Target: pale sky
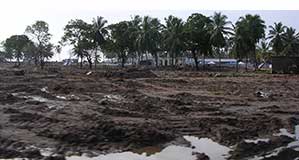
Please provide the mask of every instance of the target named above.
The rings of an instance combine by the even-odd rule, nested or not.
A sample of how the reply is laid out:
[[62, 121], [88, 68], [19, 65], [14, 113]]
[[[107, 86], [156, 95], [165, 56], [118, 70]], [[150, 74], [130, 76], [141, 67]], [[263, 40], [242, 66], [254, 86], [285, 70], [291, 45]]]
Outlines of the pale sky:
[[[4, 40], [10, 36], [16, 34], [23, 34], [26, 26], [32, 24], [37, 20], [43, 20], [49, 23], [50, 29], [50, 33], [53, 35], [52, 42], [57, 43], [63, 34], [63, 28], [70, 19], [82, 19], [90, 23], [95, 16], [103, 16], [111, 24], [123, 20], [130, 20], [131, 15], [148, 15], [159, 18], [161, 21], [170, 14], [177, 16], [185, 20], [190, 14], [197, 12], [210, 16], [216, 11], [220, 11], [227, 15], [230, 21], [234, 22], [241, 16], [245, 15], [246, 13], [259, 14], [266, 22], [267, 26], [280, 21], [285, 25], [294, 27], [299, 31], [299, 0], [1, 0], [0, 5], [0, 18], [1, 22], [0, 29], [0, 41]], [[59, 58], [63, 59], [69, 57], [64, 49], [64, 53]], [[58, 59], [57, 55], [54, 59]]]

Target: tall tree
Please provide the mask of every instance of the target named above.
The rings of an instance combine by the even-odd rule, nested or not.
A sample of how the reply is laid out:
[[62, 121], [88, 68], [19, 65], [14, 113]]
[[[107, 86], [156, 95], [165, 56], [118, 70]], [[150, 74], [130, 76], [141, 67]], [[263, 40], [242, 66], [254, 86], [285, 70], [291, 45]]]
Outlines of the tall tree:
[[207, 54], [211, 49], [210, 37], [210, 33], [209, 33], [211, 21], [210, 18], [203, 15], [201, 14], [195, 13], [190, 16], [189, 16], [185, 25], [185, 29], [184, 33], [186, 38], [185, 39], [186, 49], [191, 52], [195, 63], [196, 69], [199, 70], [198, 59], [198, 54], [202, 53], [203, 57], [203, 70], [205, 66], [205, 58]]
[[274, 26], [268, 26], [270, 27], [268, 39], [270, 39], [270, 43], [272, 47], [275, 54], [276, 56], [281, 55], [284, 46], [283, 45], [283, 35], [285, 31], [286, 27], [287, 26], [285, 26], [280, 22], [278, 23], [274, 23]]
[[117, 53], [118, 58], [121, 60], [121, 66], [124, 67], [128, 57], [128, 55], [130, 52], [130, 46], [132, 46], [132, 41], [127, 37], [130, 37], [129, 26], [129, 22], [127, 21], [121, 21], [121, 22], [114, 24], [108, 26], [111, 32], [111, 36], [110, 47], [112, 46], [114, 47], [113, 50], [116, 54]]
[[283, 45], [284, 47], [282, 53], [287, 56], [298, 56], [299, 54], [299, 33], [296, 33], [296, 30], [294, 28], [290, 27], [288, 28], [287, 28], [285, 33], [282, 35]]
[[155, 62], [157, 67], [158, 65], [158, 53], [160, 45], [161, 38], [161, 34], [160, 32], [161, 26], [162, 26], [157, 18], [152, 18], [148, 16], [145, 16], [142, 21], [140, 30], [137, 38], [137, 42], [139, 47], [142, 52], [145, 52], [147, 58], [149, 53], [152, 54], [153, 57], [155, 57]]
[[221, 52], [220, 50], [226, 46], [226, 41], [225, 36], [233, 35], [232, 34], [232, 28], [227, 26], [232, 23], [228, 21], [227, 20], [227, 16], [220, 13], [215, 12], [213, 17], [212, 18], [212, 24], [211, 22], [212, 27], [211, 31], [211, 35], [210, 39], [213, 46], [214, 46], [219, 57], [219, 68], [220, 70], [221, 62]]
[[257, 60], [260, 62], [266, 62], [270, 61], [271, 57], [271, 53], [272, 54], [270, 50], [270, 46], [269, 43], [266, 42], [266, 40], [262, 40], [260, 44], [260, 45], [257, 46]]
[[67, 43], [73, 46], [73, 50], [76, 56], [81, 59], [80, 64], [81, 69], [83, 66], [83, 61], [85, 57], [86, 57], [89, 63], [89, 66], [91, 69], [92, 65], [91, 50], [96, 49], [94, 48], [98, 46], [95, 43], [94, 33], [95, 33], [93, 29], [93, 25], [87, 23], [82, 20], [78, 19], [74, 20], [72, 20], [68, 22], [64, 29], [64, 35], [61, 42], [65, 45]]
[[34, 41], [36, 46], [38, 50], [36, 57], [37, 61], [41, 62], [40, 63], [41, 68], [43, 69], [45, 64], [45, 61], [53, 56], [53, 52], [51, 52], [49, 51], [53, 49], [53, 45], [50, 43], [51, 35], [49, 32], [49, 24], [44, 21], [36, 21], [35, 23], [30, 26], [27, 27], [25, 32], [32, 37], [33, 41]]
[[3, 44], [6, 53], [8, 53], [8, 55], [12, 55], [17, 61], [17, 66], [20, 66], [20, 60], [22, 60], [24, 56], [24, 54], [26, 47], [30, 42], [29, 38], [25, 35], [14, 35], [9, 38], [5, 40], [4, 45]]
[[251, 57], [253, 60], [255, 64], [255, 69], [257, 69], [256, 50], [256, 45], [260, 40], [261, 39], [265, 37], [265, 27], [266, 29], [265, 23], [261, 18], [259, 15], [252, 15], [248, 14], [244, 16], [246, 17], [242, 17], [236, 22], [236, 26], [237, 32], [236, 32], [238, 39], [238, 40], [242, 41], [244, 47], [245, 45], [246, 49], [245, 55], [246, 61], [246, 71], [247, 69], [247, 65], [249, 57]]
[[35, 42], [30, 41], [27, 45], [25, 49], [24, 56], [24, 60], [26, 60], [29, 64], [33, 61], [35, 65], [39, 65], [38, 58], [37, 60], [38, 54], [38, 49], [34, 43]]
[[177, 56], [179, 56], [182, 52], [184, 49], [184, 23], [182, 19], [170, 15], [168, 18], [165, 18], [166, 24], [162, 32], [163, 37], [163, 41], [168, 54], [170, 54], [172, 61], [171, 60], [171, 65], [174, 65], [176, 60], [177, 60]]
[[133, 52], [132, 56], [136, 58], [137, 58], [137, 64], [139, 64], [143, 57], [142, 58], [143, 54], [142, 51], [143, 49], [141, 45], [142, 45], [141, 40], [142, 40], [140, 34], [141, 36], [141, 24], [143, 19], [139, 15], [135, 15], [129, 23], [130, 23], [130, 28], [129, 26], [130, 32], [130, 39], [134, 40], [133, 41], [132, 52]]
[[95, 68], [96, 70], [96, 66], [98, 61], [98, 54], [97, 54], [99, 46], [101, 48], [102, 46], [105, 42], [105, 37], [107, 36], [108, 32], [105, 26], [108, 22], [108, 21], [104, 19], [104, 17], [99, 16], [93, 20], [94, 27], [95, 33], [94, 32], [95, 36], [95, 45], [96, 43], [95, 50], [95, 58], [94, 62]]

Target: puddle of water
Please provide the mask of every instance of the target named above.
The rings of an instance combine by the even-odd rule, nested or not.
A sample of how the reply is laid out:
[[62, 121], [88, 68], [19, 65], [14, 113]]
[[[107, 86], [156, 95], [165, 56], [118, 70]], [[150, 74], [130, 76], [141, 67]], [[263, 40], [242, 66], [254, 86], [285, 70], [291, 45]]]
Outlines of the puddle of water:
[[209, 156], [211, 160], [225, 160], [229, 155], [230, 148], [219, 144], [208, 138], [199, 138], [192, 136], [184, 136], [184, 137], [187, 141], [191, 142], [191, 145], [195, 147], [195, 151], [199, 152], [200, 153], [204, 153]]
[[258, 139], [254, 140], [246, 139], [245, 142], [247, 143], [251, 143], [258, 144], [259, 142], [263, 142], [267, 143], [271, 140], [267, 138], [263, 139]]
[[[187, 147], [178, 146], [174, 145], [169, 146], [159, 152], [153, 154], [149, 156], [146, 155], [149, 153], [141, 153], [142, 151], [139, 154], [137, 153], [130, 152], [114, 153], [103, 155], [101, 155], [97, 157], [92, 157], [92, 158], [85, 156], [74, 156], [68, 157], [65, 159], [70, 160], [196, 160], [196, 156], [191, 153], [197, 152], [200, 153], [204, 153], [210, 157], [210, 160], [225, 160], [229, 153], [230, 149], [215, 142], [210, 139], [206, 138], [199, 138], [191, 136], [184, 136], [185, 139], [191, 143], [191, 145], [195, 147], [194, 149]], [[157, 151], [157, 148], [150, 147], [153, 151]]]
[[295, 135], [288, 132], [287, 129], [283, 128], [279, 130], [281, 131], [278, 133], [272, 134], [275, 136], [286, 136], [291, 138], [295, 138]]

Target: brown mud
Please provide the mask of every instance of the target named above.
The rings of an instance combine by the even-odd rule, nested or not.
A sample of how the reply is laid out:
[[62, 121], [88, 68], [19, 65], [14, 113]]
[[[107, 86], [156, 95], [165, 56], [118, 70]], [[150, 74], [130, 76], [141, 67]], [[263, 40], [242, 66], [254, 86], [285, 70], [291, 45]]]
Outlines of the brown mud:
[[[299, 124], [299, 76], [244, 73], [240, 74], [228, 73], [205, 73], [190, 71], [172, 71], [137, 69], [111, 70], [107, 71], [101, 70], [93, 71], [87, 75], [88, 71], [73, 69], [62, 69], [58, 67], [42, 71], [28, 69], [20, 70], [3, 67], [0, 70], [0, 158], [11, 158], [30, 155], [38, 159], [42, 157], [38, 151], [28, 150], [28, 146], [34, 146], [38, 148], [53, 148], [55, 153], [64, 155], [70, 152], [75, 153], [102, 152], [129, 151], [151, 146], [162, 146], [182, 136], [189, 135], [200, 137], [208, 137], [221, 144], [228, 146], [239, 144], [245, 139], [251, 139], [270, 136], [281, 128], [286, 128], [292, 133], [294, 126]], [[232, 155], [239, 159], [243, 156], [236, 153]]]

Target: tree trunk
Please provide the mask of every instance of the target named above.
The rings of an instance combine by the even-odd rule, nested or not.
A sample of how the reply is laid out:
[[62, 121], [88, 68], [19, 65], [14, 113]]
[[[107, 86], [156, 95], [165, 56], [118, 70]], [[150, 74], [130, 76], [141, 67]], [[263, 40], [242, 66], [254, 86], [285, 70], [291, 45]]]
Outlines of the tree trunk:
[[219, 71], [221, 71], [221, 55], [220, 50], [217, 46], [217, 50], [219, 58], [219, 65], [218, 68], [219, 66]]
[[236, 72], [238, 72], [239, 68], [238, 62], [239, 62], [238, 58], [236, 61]]
[[258, 64], [256, 54], [256, 49], [255, 44], [253, 50], [254, 59], [255, 63], [254, 61], [255, 65], [255, 72], [258, 68], [258, 66], [257, 62]]
[[83, 67], [83, 56], [81, 56], [80, 59], [81, 59], [80, 66], [81, 70]]
[[123, 53], [121, 60], [122, 60], [121, 65], [123, 69], [125, 66], [125, 57]]
[[154, 53], [155, 59], [156, 67], [157, 69], [159, 65], [158, 62], [158, 54], [156, 53]]
[[44, 59], [42, 57], [40, 60], [40, 64], [42, 71], [44, 68], [44, 64], [45, 66]]
[[172, 53], [171, 58], [171, 62], [172, 60], [171, 64], [172, 68], [174, 65], [174, 58], [175, 60], [174, 56], [175, 58], [174, 53]]
[[95, 54], [94, 67], [96, 71], [97, 65], [97, 60], [98, 56], [97, 58], [98, 45], [97, 47], [96, 45]]
[[148, 60], [148, 52], [146, 50], [146, 60]]
[[17, 67], [21, 66], [20, 65], [20, 59], [18, 55], [17, 57]]
[[203, 55], [203, 63], [202, 61], [203, 65], [203, 70], [204, 72], [206, 68], [205, 67], [205, 57], [206, 59], [205, 55], [206, 56], [204, 52]]
[[248, 64], [248, 54], [246, 54], [245, 69], [247, 73], [248, 70], [247, 66]]
[[195, 64], [197, 72], [199, 70], [198, 61], [197, 54], [196, 56], [196, 51], [194, 50], [192, 50], [192, 53]]
[[139, 66], [141, 59], [141, 55], [138, 51], [137, 53], [138, 56], [137, 61], [137, 66]]
[[89, 68], [91, 71], [92, 67], [92, 58], [90, 57], [88, 58], [87, 59], [89, 64]]

